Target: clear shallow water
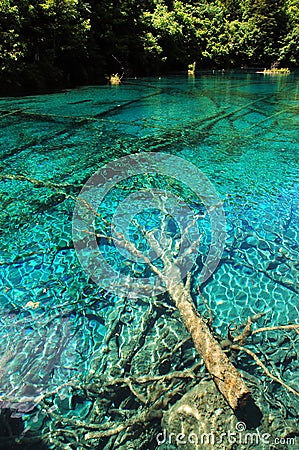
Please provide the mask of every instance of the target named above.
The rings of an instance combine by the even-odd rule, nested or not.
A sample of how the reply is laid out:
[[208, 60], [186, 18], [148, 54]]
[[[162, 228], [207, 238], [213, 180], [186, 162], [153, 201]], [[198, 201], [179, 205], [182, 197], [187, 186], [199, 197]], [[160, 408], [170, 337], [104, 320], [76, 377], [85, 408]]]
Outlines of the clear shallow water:
[[[227, 223], [227, 243], [218, 269], [203, 287], [203, 292], [211, 305], [216, 329], [224, 334], [228, 323], [245, 321], [248, 315], [267, 311], [264, 321], [266, 325], [298, 323], [299, 302], [298, 185], [298, 79], [294, 75], [270, 77], [259, 74], [212, 74], [189, 79], [182, 77], [155, 79], [129, 80], [119, 87], [89, 87], [51, 95], [0, 99], [0, 166], [1, 170], [0, 189], [1, 210], [0, 215], [1, 246], [0, 251], [0, 311], [1, 325], [0, 356], [2, 360], [2, 407], [9, 406], [20, 412], [31, 410], [38, 395], [72, 378], [74, 374], [87, 373], [99, 354], [105, 331], [104, 321], [96, 319], [99, 313], [103, 316], [117, 299], [90, 282], [80, 265], [72, 245], [71, 224], [75, 198], [86, 180], [106, 162], [137, 152], [167, 152], [181, 157], [193, 163], [209, 177], [223, 200]], [[107, 219], [116, 202], [112, 194], [111, 204], [102, 209]], [[195, 301], [198, 272], [193, 270], [193, 287]], [[206, 251], [209, 239], [208, 234], [201, 250]], [[286, 374], [292, 380], [294, 366]]]

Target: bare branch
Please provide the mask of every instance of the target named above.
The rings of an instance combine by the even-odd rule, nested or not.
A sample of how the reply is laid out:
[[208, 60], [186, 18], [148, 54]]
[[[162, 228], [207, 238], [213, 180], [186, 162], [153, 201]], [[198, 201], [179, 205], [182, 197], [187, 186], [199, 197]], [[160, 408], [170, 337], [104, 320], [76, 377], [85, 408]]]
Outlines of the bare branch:
[[253, 358], [257, 365], [261, 368], [262, 368], [266, 375], [284, 387], [290, 392], [297, 396], [299, 396], [299, 392], [296, 391], [296, 390], [289, 386], [277, 377], [272, 374], [263, 363], [255, 354], [255, 353], [248, 349], [244, 347], [233, 344], [231, 348], [238, 351], [242, 351], [246, 353]]

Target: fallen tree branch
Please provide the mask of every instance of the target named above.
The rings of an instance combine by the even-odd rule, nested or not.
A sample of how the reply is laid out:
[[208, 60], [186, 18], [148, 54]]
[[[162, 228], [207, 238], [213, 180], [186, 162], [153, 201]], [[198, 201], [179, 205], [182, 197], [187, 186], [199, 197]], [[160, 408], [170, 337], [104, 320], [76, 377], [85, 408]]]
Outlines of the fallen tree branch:
[[198, 285], [197, 290], [197, 291], [203, 302], [207, 310], [208, 314], [208, 326], [211, 327], [213, 322], [213, 317], [212, 312], [207, 300], [206, 299], [200, 290], [200, 288]]
[[29, 108], [22, 108], [20, 109], [19, 109], [7, 112], [8, 111], [0, 111], [0, 119], [4, 118], [8, 116], [14, 115], [24, 111]]
[[210, 331], [207, 325], [195, 309], [189, 290], [188, 292], [182, 282], [178, 284], [168, 286], [168, 290], [180, 312], [183, 321], [187, 329], [190, 333], [196, 349], [203, 359], [207, 369], [219, 390], [225, 398], [230, 406], [235, 412], [240, 409], [246, 406], [247, 401], [250, 396], [250, 392], [238, 371], [230, 361]]
[[233, 350], [242, 351], [251, 356], [259, 367], [263, 369], [267, 376], [283, 386], [284, 387], [290, 392], [297, 396], [299, 396], [299, 392], [296, 391], [296, 390], [289, 386], [284, 382], [277, 377], [272, 374], [263, 363], [255, 354], [255, 353], [248, 349], [244, 347], [236, 345], [232, 345], [232, 347], [231, 347]]
[[[245, 407], [250, 396], [250, 392], [238, 371], [226, 355], [218, 342], [214, 337], [207, 324], [197, 311], [194, 305], [190, 290], [188, 279], [186, 286], [181, 280], [180, 266], [172, 261], [173, 257], [171, 247], [166, 250], [162, 249], [153, 232], [143, 231], [150, 247], [157, 255], [161, 255], [161, 259], [163, 263], [164, 269], [160, 269], [152, 263], [150, 259], [141, 252], [136, 247], [132, 242], [127, 240], [123, 234], [114, 229], [114, 240], [133, 255], [143, 259], [143, 260], [162, 281], [180, 313], [183, 322], [192, 338], [195, 348], [202, 358], [208, 371], [219, 390], [235, 413]], [[83, 205], [89, 209], [93, 210], [86, 200], [83, 199]], [[95, 210], [94, 215], [99, 215]]]
[[107, 423], [99, 426], [99, 430], [95, 432], [91, 431], [84, 435], [86, 440], [97, 439], [102, 439], [106, 437], [110, 437], [123, 431], [136, 426], [137, 425], [148, 423], [156, 419], [161, 419], [163, 415], [163, 411], [167, 409], [168, 404], [180, 389], [180, 385], [174, 389], [170, 389], [163, 397], [159, 396], [151, 405], [140, 413], [134, 416], [126, 421], [121, 423], [112, 429], [111, 423]]
[[[41, 180], [26, 176], [17, 174], [4, 174], [0, 175], [0, 180], [8, 180], [25, 181], [29, 182], [37, 187], [46, 187], [54, 189], [58, 189], [62, 187], [67, 188], [71, 187], [72, 188], [78, 188], [81, 186], [75, 186], [71, 184], [57, 183], [53, 183], [49, 181]], [[74, 200], [76, 200], [76, 197], [74, 197]]]
[[[182, 379], [189, 378], [193, 379], [196, 378], [195, 370], [201, 366], [201, 363], [197, 363], [189, 369], [182, 371], [175, 371], [165, 375], [159, 375], [155, 376], [151, 375], [136, 377], [131, 376], [123, 378], [112, 378], [104, 382], [105, 386], [113, 386], [118, 384], [122, 384], [127, 385], [133, 383], [137, 384], [141, 384], [152, 383], [158, 381], [170, 381], [174, 379]], [[95, 392], [93, 387], [102, 387], [104, 384], [97, 385], [97, 383], [93, 383], [92, 392]], [[89, 386], [87, 389], [90, 390]]]
[[247, 322], [241, 334], [233, 339], [233, 342], [235, 342], [239, 344], [239, 345], [243, 345], [251, 335], [252, 333], [252, 329], [251, 329], [253, 321], [252, 321], [251, 317], [248, 317]]
[[269, 327], [265, 327], [257, 329], [252, 331], [251, 335], [254, 335], [258, 333], [263, 332], [279, 330], [295, 330], [295, 331], [299, 330], [299, 324], [291, 324], [289, 325], [275, 326]]
[[211, 332], [208, 326], [196, 309], [193, 302], [188, 284], [185, 286], [182, 281], [179, 281], [181, 276], [179, 267], [171, 262], [161, 248], [159, 243], [155, 238], [153, 233], [145, 233], [151, 247], [156, 253], [161, 255], [162, 261], [166, 270], [162, 272], [150, 263], [153, 269], [163, 281], [176, 306], [179, 311], [184, 324], [191, 336], [195, 347], [202, 358], [208, 371], [219, 390], [226, 400], [235, 413], [245, 407], [250, 396], [250, 392], [241, 376], [222, 349], [220, 345]]

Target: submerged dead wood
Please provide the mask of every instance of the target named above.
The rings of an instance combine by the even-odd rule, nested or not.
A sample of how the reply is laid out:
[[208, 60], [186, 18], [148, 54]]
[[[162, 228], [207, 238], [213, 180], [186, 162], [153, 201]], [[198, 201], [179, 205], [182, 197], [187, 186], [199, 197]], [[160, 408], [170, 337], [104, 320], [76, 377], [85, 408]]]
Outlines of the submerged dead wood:
[[[152, 249], [162, 256], [162, 260], [166, 270], [162, 272], [155, 266], [131, 243], [121, 234], [115, 231], [115, 235], [119, 241], [118, 243], [137, 256], [141, 257], [164, 282], [170, 295], [179, 311], [183, 322], [191, 336], [196, 349], [203, 359], [207, 369], [219, 390], [235, 413], [245, 407], [250, 396], [250, 392], [238, 371], [230, 361], [218, 342], [214, 337], [207, 324], [196, 310], [190, 292], [190, 287], [188, 281], [185, 286], [182, 281], [177, 282], [181, 277], [180, 270], [178, 266], [172, 263], [167, 253], [163, 252], [158, 241], [154, 238], [153, 234], [146, 233], [146, 237]], [[18, 176], [6, 175], [6, 178], [31, 181], [35, 186], [40, 186], [40, 180], [31, 179], [23, 176]], [[47, 182], [42, 184], [52, 188], [54, 184]], [[65, 185], [55, 185], [60, 187]]]
[[250, 392], [238, 371], [230, 361], [212, 334], [205, 322], [196, 310], [191, 297], [190, 293], [182, 282], [173, 286], [169, 285], [169, 292], [175, 303], [180, 313], [182, 319], [193, 340], [196, 349], [203, 359], [206, 367], [217, 387], [228, 403], [231, 408], [236, 412], [245, 406], [250, 396]]
[[218, 342], [212, 334], [208, 326], [196, 309], [191, 296], [190, 289], [190, 280], [189, 276], [185, 285], [182, 281], [178, 281], [181, 277], [180, 270], [178, 266], [172, 263], [166, 253], [162, 251], [159, 243], [155, 238], [152, 233], [146, 233], [146, 237], [152, 249], [160, 255], [166, 270], [162, 272], [149, 261], [149, 264], [154, 272], [162, 279], [166, 286], [168, 291], [180, 313], [183, 322], [191, 336], [196, 349], [203, 359], [205, 365], [217, 387], [235, 413], [237, 413], [245, 407], [250, 397], [250, 392], [238, 371], [230, 361]]
[[[250, 392], [238, 371], [230, 361], [218, 342], [214, 337], [205, 321], [197, 311], [193, 302], [190, 289], [190, 278], [188, 277], [185, 285], [182, 280], [179, 263], [173, 262], [173, 256], [171, 246], [166, 244], [166, 249], [163, 249], [153, 232], [148, 232], [134, 222], [146, 239], [150, 247], [156, 255], [160, 255], [164, 268], [161, 269], [154, 265], [151, 260], [121, 233], [113, 226], [114, 240], [119, 246], [124, 248], [132, 255], [143, 259], [143, 260], [161, 280], [176, 306], [184, 324], [191, 336], [195, 347], [197, 351], [203, 359], [205, 365], [217, 387], [235, 413], [237, 413], [245, 407], [250, 397]], [[85, 199], [82, 199], [82, 204], [89, 209], [97, 216], [100, 215], [89, 204]], [[192, 251], [188, 247], [186, 253]], [[163, 212], [164, 208], [162, 203], [161, 209]]]

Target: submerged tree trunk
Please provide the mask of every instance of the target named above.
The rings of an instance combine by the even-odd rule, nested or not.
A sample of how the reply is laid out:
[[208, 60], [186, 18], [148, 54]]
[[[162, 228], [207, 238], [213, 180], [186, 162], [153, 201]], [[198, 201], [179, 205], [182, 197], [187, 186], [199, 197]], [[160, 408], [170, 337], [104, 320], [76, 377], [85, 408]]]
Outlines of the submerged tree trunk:
[[[159, 243], [152, 233], [145, 232], [145, 235], [150, 246], [161, 259], [165, 269], [162, 271], [152, 264], [153, 263], [144, 256], [144, 260], [160, 278], [163, 282], [179, 311], [184, 324], [191, 336], [196, 349], [203, 359], [205, 365], [217, 387], [233, 411], [237, 414], [247, 405], [247, 402], [252, 403], [249, 390], [238, 371], [230, 361], [217, 341], [212, 334], [208, 326], [196, 310], [190, 292], [190, 280], [187, 276], [187, 282], [185, 285], [181, 279], [181, 273], [178, 264], [173, 264], [168, 252], [164, 252]], [[131, 252], [143, 256], [137, 249], [122, 236], [118, 234], [117, 238], [121, 238], [120, 243]]]
[[181, 281], [179, 284], [173, 285], [169, 282], [168, 290], [178, 309], [182, 319], [193, 340], [196, 349], [203, 359], [206, 367], [216, 385], [234, 412], [237, 412], [245, 406], [250, 396], [250, 392], [237, 370], [228, 358], [221, 348], [219, 344], [213, 336], [208, 327], [200, 315], [196, 310], [191, 296], [189, 290]]

